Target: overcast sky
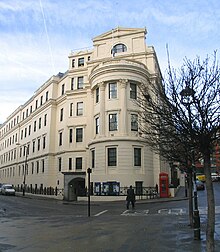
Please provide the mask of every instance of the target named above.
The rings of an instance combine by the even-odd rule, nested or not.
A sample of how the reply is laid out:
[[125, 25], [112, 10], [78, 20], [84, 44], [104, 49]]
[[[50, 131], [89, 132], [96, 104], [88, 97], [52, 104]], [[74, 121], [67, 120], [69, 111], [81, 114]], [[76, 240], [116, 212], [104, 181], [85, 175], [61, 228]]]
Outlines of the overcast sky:
[[92, 38], [119, 26], [130, 28], [142, 28], [146, 27], [148, 32], [146, 41], [147, 45], [153, 45], [156, 51], [162, 72], [163, 74], [167, 66], [166, 44], [168, 43], [171, 63], [176, 68], [182, 64], [184, 57], [192, 59], [198, 55], [204, 58], [207, 54], [212, 55], [214, 50], [219, 50], [220, 44], [220, 36], [219, 32], [220, 22], [220, 0], [119, 0], [0, 0], [0, 123], [4, 122], [9, 115], [20, 105], [24, 104], [43, 83], [53, 75], [68, 70], [68, 56], [70, 51], [92, 46]]

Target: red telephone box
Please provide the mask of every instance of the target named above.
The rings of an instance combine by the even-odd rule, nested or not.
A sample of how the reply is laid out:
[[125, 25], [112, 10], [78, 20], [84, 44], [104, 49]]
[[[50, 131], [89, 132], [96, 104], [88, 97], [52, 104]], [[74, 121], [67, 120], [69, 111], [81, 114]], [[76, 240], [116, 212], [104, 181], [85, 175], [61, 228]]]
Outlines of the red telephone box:
[[163, 173], [163, 172], [159, 174], [159, 188], [160, 196], [161, 198], [165, 198], [169, 197], [169, 180], [168, 175], [167, 173]]

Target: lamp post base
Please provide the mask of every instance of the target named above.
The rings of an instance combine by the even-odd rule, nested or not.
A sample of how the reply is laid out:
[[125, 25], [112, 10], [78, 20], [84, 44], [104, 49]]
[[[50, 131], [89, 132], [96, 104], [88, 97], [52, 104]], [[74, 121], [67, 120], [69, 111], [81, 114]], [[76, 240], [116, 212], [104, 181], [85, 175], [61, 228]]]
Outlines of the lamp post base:
[[200, 229], [200, 221], [199, 210], [194, 210], [193, 214], [194, 224], [194, 240], [201, 240]]

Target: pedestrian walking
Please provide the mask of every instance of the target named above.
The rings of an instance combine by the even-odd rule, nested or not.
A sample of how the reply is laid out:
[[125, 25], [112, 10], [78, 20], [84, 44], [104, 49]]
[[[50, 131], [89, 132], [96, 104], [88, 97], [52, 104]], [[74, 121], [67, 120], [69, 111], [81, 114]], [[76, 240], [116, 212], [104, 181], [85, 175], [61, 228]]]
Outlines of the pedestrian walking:
[[133, 210], [135, 207], [135, 195], [134, 190], [131, 185], [130, 187], [127, 191], [127, 195], [126, 199], [127, 203], [127, 209], [129, 209], [129, 206], [131, 202], [132, 208]]

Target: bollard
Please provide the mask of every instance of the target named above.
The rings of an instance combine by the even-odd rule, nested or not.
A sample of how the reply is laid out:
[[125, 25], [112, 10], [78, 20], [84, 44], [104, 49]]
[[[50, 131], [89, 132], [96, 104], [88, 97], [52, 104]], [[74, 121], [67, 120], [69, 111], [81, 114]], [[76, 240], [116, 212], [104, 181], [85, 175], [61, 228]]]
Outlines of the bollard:
[[193, 214], [194, 220], [194, 240], [199, 240], [201, 239], [200, 232], [200, 221], [199, 210], [194, 210]]

